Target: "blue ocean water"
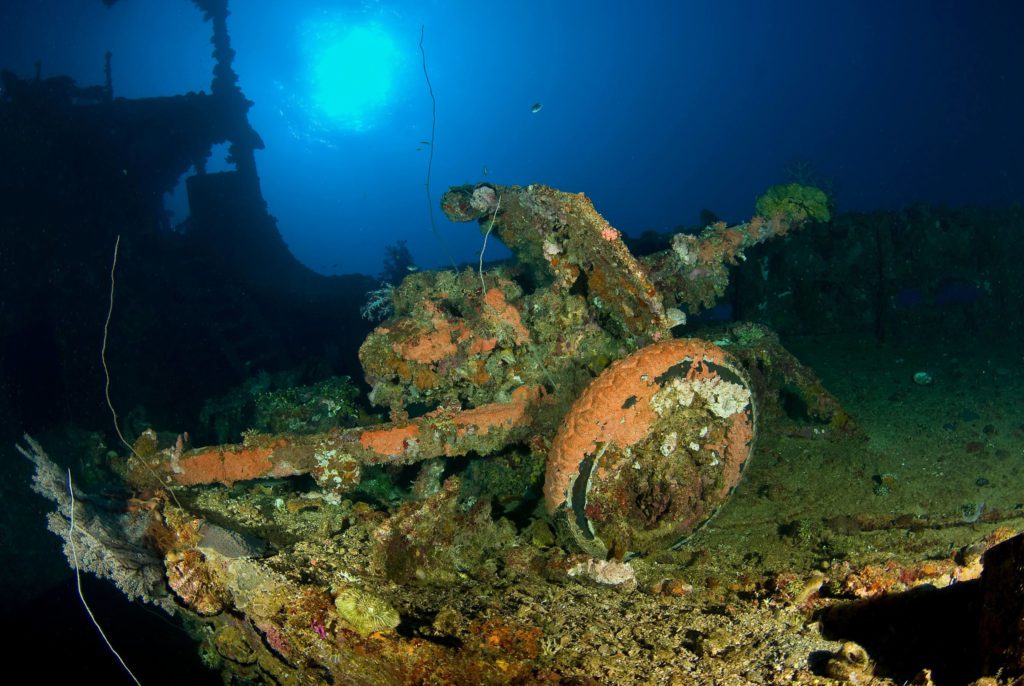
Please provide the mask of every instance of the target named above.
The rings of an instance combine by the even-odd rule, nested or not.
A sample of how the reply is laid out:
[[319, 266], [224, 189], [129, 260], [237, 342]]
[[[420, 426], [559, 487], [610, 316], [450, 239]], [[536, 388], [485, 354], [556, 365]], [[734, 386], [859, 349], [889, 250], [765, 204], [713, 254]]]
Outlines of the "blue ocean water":
[[[1021, 142], [1020, 5], [1010, 2], [821, 3], [793, 0], [768, 5], [754, 2], [580, 2], [494, 4], [467, 2], [301, 2], [232, 4], [229, 25], [240, 87], [254, 103], [249, 119], [267, 146], [256, 155], [264, 194], [288, 246], [301, 262], [322, 273], [372, 272], [383, 258], [385, 245], [404, 239], [422, 268], [475, 258], [480, 245], [475, 233], [440, 219], [445, 249], [431, 233], [424, 190], [432, 127], [436, 122], [431, 182], [434, 200], [450, 185], [487, 180], [504, 185], [538, 182], [589, 195], [610, 223], [629, 234], [695, 224], [703, 207], [734, 223], [750, 216], [753, 200], [769, 185], [797, 177], [829, 186], [841, 210], [893, 209], [911, 203], [1003, 205], [1019, 200]], [[25, 78], [39, 59], [43, 76], [68, 74], [82, 85], [103, 83], [103, 53], [111, 51], [116, 97], [159, 96], [209, 88], [211, 68], [208, 28], [191, 3], [150, 0], [117, 3], [9, 2], [0, 10], [0, 64]], [[176, 222], [188, 214], [182, 186], [166, 200]], [[436, 98], [435, 123], [423, 71], [424, 55]], [[225, 168], [224, 149], [212, 156], [209, 169]]]

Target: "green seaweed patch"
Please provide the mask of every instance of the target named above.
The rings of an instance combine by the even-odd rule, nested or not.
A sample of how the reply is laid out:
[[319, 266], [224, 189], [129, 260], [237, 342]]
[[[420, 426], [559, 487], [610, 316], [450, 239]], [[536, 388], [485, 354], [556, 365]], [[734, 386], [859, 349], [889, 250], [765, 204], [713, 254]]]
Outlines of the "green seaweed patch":
[[756, 202], [756, 211], [758, 215], [769, 218], [778, 218], [791, 223], [799, 223], [809, 220], [826, 222], [830, 220], [829, 200], [827, 194], [820, 189], [795, 183], [771, 186]]

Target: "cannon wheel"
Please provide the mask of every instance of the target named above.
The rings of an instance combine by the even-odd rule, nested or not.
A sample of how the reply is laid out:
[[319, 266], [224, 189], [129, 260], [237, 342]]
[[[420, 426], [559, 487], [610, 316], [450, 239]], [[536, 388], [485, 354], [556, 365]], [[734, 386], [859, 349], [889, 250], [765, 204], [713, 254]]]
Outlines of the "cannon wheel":
[[755, 405], [749, 382], [740, 365], [720, 347], [700, 339], [675, 339], [652, 344], [610, 365], [583, 392], [567, 414], [553, 442], [548, 456], [544, 498], [562, 539], [596, 557], [608, 556], [609, 551], [645, 554], [674, 546], [710, 519], [733, 491], [752, 452], [755, 433]]

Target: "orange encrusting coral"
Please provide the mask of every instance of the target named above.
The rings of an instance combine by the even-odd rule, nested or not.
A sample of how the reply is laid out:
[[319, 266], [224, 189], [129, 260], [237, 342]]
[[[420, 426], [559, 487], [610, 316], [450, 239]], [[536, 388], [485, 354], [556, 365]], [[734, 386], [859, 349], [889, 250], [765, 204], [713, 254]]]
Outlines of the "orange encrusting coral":
[[[392, 344], [392, 350], [401, 360], [429, 365], [458, 354], [460, 344], [473, 339], [466, 348], [469, 354], [480, 354], [490, 352], [498, 343], [498, 337], [477, 337], [465, 322], [449, 318], [436, 303], [425, 299], [422, 306], [430, 316], [430, 331], [423, 331], [405, 340]], [[493, 324], [508, 326], [512, 331], [515, 344], [529, 341], [529, 332], [524, 324], [519, 310], [508, 302], [503, 292], [498, 288], [490, 288], [483, 297], [485, 315]], [[392, 330], [387, 327], [379, 327], [378, 331], [385, 335]]]
[[541, 397], [541, 391], [539, 387], [529, 386], [522, 386], [513, 391], [511, 401], [506, 403], [492, 403], [459, 412], [452, 418], [457, 428], [457, 435], [461, 437], [472, 431], [477, 435], [485, 435], [493, 428], [502, 428], [511, 429], [529, 420], [528, 410], [533, 403]]
[[706, 264], [726, 261], [730, 262], [734, 260], [736, 255], [748, 242], [746, 235], [737, 228], [722, 228], [714, 237], [702, 239], [699, 243], [698, 254], [698, 262]]
[[705, 374], [703, 360], [721, 364], [724, 357], [723, 351], [713, 344], [698, 340], [674, 339], [648, 346], [608, 367], [581, 395], [565, 418], [549, 452], [544, 490], [547, 508], [552, 514], [567, 498], [567, 491], [584, 458], [598, 450], [598, 444], [612, 443], [620, 447], [631, 446], [647, 436], [657, 416], [649, 400], [662, 388], [655, 380], [673, 366], [687, 359], [697, 362], [690, 370], [695, 374]]
[[[359, 436], [359, 444], [373, 454], [364, 456], [367, 462], [380, 462], [382, 457], [395, 458], [403, 456], [409, 448], [415, 445], [415, 450], [420, 459], [441, 455], [452, 456], [464, 454], [473, 447], [467, 447], [474, 437], [486, 436], [493, 430], [512, 431], [529, 423], [531, 419], [530, 408], [541, 396], [540, 388], [532, 386], [523, 386], [513, 391], [510, 402], [490, 403], [474, 408], [447, 413], [437, 410], [417, 419], [383, 428], [365, 430]], [[449, 431], [442, 430], [446, 422], [455, 428], [454, 435]]]
[[181, 485], [191, 485], [217, 482], [229, 485], [235, 482], [270, 476], [286, 476], [295, 473], [280, 465], [275, 465], [270, 459], [275, 449], [271, 447], [261, 447], [229, 446], [205, 449], [181, 458], [176, 465], [172, 465], [174, 480]]
[[460, 322], [453, 322], [446, 318], [437, 305], [430, 301], [425, 301], [424, 306], [431, 315], [431, 323], [434, 331], [421, 333], [415, 337], [403, 342], [394, 344], [393, 350], [401, 359], [427, 364], [433, 363], [458, 352], [457, 343], [462, 341], [469, 337], [470, 333], [464, 324]]
[[360, 432], [359, 443], [365, 448], [380, 455], [398, 455], [403, 453], [408, 446], [410, 441], [416, 439], [420, 429], [419, 424], [415, 422], [407, 424], [402, 424], [384, 429], [371, 429]]
[[471, 355], [481, 355], [489, 352], [495, 349], [498, 343], [498, 339], [495, 337], [491, 337], [487, 338], [479, 338], [472, 342], [466, 352]]
[[729, 418], [729, 426], [726, 436], [726, 444], [719, 453], [723, 459], [722, 478], [723, 485], [719, 495], [726, 497], [739, 481], [741, 472], [748, 455], [746, 451], [738, 448], [752, 445], [754, 438], [754, 426], [743, 413], [738, 413]]
[[[534, 404], [542, 397], [542, 388], [535, 386], [522, 386], [513, 391], [509, 401], [490, 403], [466, 410], [435, 411], [415, 419], [367, 428], [358, 428], [336, 433], [296, 437], [291, 440], [280, 439], [263, 446], [229, 445], [200, 448], [164, 463], [164, 467], [176, 484], [184, 486], [213, 483], [232, 484], [239, 481], [270, 477], [280, 477], [316, 472], [319, 460], [328, 453], [334, 458], [344, 455], [346, 462], [338, 468], [351, 468], [351, 460], [364, 464], [400, 464], [433, 457], [462, 455], [525, 431], [532, 421]], [[146, 480], [140, 472], [140, 483]]]
[[497, 288], [491, 288], [484, 294], [484, 302], [489, 308], [488, 312], [493, 314], [494, 319], [509, 326], [513, 329], [517, 343], [527, 342], [530, 338], [529, 332], [523, 324], [519, 310], [514, 306], [508, 303], [502, 291]]

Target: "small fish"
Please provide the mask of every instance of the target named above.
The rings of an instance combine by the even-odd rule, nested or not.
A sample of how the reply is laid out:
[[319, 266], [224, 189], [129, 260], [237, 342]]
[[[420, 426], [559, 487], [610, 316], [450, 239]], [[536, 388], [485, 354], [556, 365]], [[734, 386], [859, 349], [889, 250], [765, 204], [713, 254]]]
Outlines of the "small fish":
[[418, 270], [418, 269], [419, 268], [414, 265], [406, 265], [406, 270], [410, 272], [414, 272]]
[[540, 112], [543, 107], [543, 103], [537, 102], [531, 106], [530, 110], [532, 114], [535, 114]]
[[418, 143], [421, 145], [425, 145], [429, 146], [430, 145], [430, 141], [422, 140]]
[[414, 150], [418, 151], [422, 151], [422, 147], [418, 147]]
[[487, 166], [485, 164], [482, 169], [482, 174], [483, 176], [487, 176], [489, 174], [489, 170]]

